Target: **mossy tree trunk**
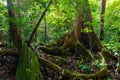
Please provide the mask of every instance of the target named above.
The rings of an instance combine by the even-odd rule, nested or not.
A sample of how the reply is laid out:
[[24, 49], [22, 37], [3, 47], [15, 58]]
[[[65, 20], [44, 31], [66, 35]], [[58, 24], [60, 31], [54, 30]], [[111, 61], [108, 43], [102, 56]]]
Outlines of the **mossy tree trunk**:
[[81, 44], [82, 48], [88, 49], [94, 52], [97, 52], [101, 50], [102, 48], [101, 42], [100, 41], [96, 35], [93, 28], [92, 23], [92, 18], [90, 9], [89, 2], [88, 0], [81, 0], [81, 3], [78, 9], [77, 10], [77, 16], [76, 18], [73, 32], [72, 32], [67, 36], [65, 41], [64, 42], [63, 47], [66, 48], [70, 46], [70, 45], [77, 44]]
[[[85, 55], [86, 55], [90, 52], [89, 51], [93, 53], [98, 53], [96, 52], [101, 51], [102, 47], [102, 45], [99, 39], [95, 33], [93, 27], [92, 22], [92, 18], [90, 9], [89, 2], [88, 0], [80, 0], [80, 4], [77, 4], [80, 6], [77, 6], [77, 14], [75, 22], [74, 28], [72, 32], [64, 36], [57, 40], [56, 39], [56, 43], [49, 46], [50, 47], [55, 46], [59, 47], [57, 49], [55, 48], [52, 49], [44, 47], [40, 47], [40, 49], [47, 53], [51, 54], [55, 54], [58, 55], [56, 54], [61, 53], [63, 56], [62, 52], [63, 53], [67, 51], [68, 51], [71, 53], [78, 53], [78, 55], [84, 54]], [[77, 1], [76, 3], [78, 3]], [[63, 50], [67, 50], [65, 51]], [[86, 52], [87, 54], [85, 54]]]

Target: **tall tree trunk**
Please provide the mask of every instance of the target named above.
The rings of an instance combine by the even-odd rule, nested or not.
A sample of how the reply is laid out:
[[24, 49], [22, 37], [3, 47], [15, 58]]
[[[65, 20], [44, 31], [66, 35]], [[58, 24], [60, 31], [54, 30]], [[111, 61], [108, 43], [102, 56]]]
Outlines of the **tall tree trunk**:
[[66, 50], [67, 50], [73, 53], [77, 53], [79, 56], [79, 54], [81, 55], [82, 54], [86, 56], [90, 53], [88, 52], [91, 51], [93, 53], [98, 53], [96, 52], [101, 51], [102, 47], [102, 45], [99, 39], [95, 33], [92, 25], [92, 18], [90, 9], [89, 2], [88, 0], [80, 0], [79, 8], [77, 10], [77, 16], [75, 22], [74, 28], [72, 32], [71, 33], [67, 35], [62, 37], [56, 42], [58, 47], [59, 47], [61, 48], [57, 50], [59, 51], [56, 51], [57, 49], [54, 51], [53, 52], [50, 48], [49, 50], [46, 48], [41, 47], [42, 50], [46, 52], [48, 52], [46, 51], [50, 52], [50, 49], [52, 53], [50, 54], [53, 54], [57, 52], [58, 55], [58, 52], [61, 53], [63, 52], [64, 53], [63, 49]]
[[99, 36], [100, 40], [102, 40], [104, 39], [104, 17], [106, 4], [106, 0], [102, 0], [101, 5], [101, 11], [100, 24], [100, 38]]
[[47, 27], [46, 16], [44, 20], [45, 22], [45, 28], [44, 26], [45, 30], [45, 39], [44, 40], [46, 45], [47, 41]]
[[90, 9], [89, 2], [88, 0], [81, 0], [81, 3], [79, 8], [77, 12], [78, 14], [76, 18], [75, 24], [74, 27], [74, 32], [73, 30], [74, 34], [74, 35], [77, 41], [78, 42], [82, 43], [85, 47], [86, 48], [96, 52], [97, 51], [101, 50], [102, 46], [100, 41], [96, 35], [93, 28], [92, 23], [92, 18]]
[[10, 42], [14, 44], [18, 49], [19, 45], [20, 43], [21, 45], [20, 41], [21, 43], [20, 31], [18, 27], [16, 22], [17, 20], [15, 14], [15, 10], [13, 2], [15, 0], [7, 0], [8, 9], [9, 21], [9, 28], [10, 38]]

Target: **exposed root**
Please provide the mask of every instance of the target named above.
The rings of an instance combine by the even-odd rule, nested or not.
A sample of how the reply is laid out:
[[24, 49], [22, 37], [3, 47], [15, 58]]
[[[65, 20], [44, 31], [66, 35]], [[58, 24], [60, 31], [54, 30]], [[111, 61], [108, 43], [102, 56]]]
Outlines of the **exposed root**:
[[67, 52], [67, 48], [66, 50], [62, 47], [55, 47], [51, 48], [43, 46], [39, 47], [39, 49], [40, 49], [44, 52], [48, 54], [59, 56], [67, 55], [65, 53]]
[[9, 54], [18, 56], [18, 55], [17, 51], [16, 51], [12, 49], [7, 49], [9, 50], [4, 50], [4, 51], [0, 53], [0, 57], [6, 54]]
[[107, 62], [111, 60], [113, 60], [117, 62], [118, 62], [118, 58], [108, 51], [102, 51], [101, 53], [105, 60]]
[[41, 64], [51, 69], [57, 73], [61, 76], [63, 76], [67, 78], [70, 78], [71, 80], [76, 79], [100, 79], [100, 78], [105, 76], [107, 72], [107, 67], [102, 68], [101, 70], [91, 74], [82, 74], [75, 72], [71, 72], [71, 71], [67, 69], [63, 69], [59, 66], [41, 57], [39, 57], [39, 60]]

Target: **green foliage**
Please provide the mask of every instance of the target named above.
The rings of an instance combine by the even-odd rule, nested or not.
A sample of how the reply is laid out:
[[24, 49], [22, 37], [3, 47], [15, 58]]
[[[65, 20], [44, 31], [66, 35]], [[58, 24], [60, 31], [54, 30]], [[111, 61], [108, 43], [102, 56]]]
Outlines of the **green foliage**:
[[77, 60], [77, 68], [81, 69], [82, 70], [87, 70], [88, 73], [90, 73], [94, 70], [91, 68], [92, 67], [82, 63], [84, 61], [82, 60]]
[[93, 28], [94, 26], [94, 31], [95, 31], [98, 36], [99, 34], [100, 27], [99, 29], [100, 25], [100, 7], [101, 5], [100, 4], [101, 0], [89, 0], [91, 10], [92, 14], [92, 21], [93, 19], [92, 24]]
[[[8, 17], [7, 11], [7, 7], [3, 5], [3, 4], [0, 0], [0, 30], [2, 30], [4, 34], [4, 36], [8, 37], [8, 28], [7, 15]], [[6, 39], [7, 39], [7, 38], [6, 37]]]
[[4, 50], [0, 49], [0, 54], [4, 52]]
[[77, 67], [82, 70], [87, 70], [88, 73], [91, 73], [93, 70], [91, 67], [85, 64], [79, 64], [78, 62]]
[[[45, 38], [45, 23], [47, 27], [47, 41], [50, 42], [57, 38], [58, 38], [63, 35], [70, 32], [73, 28], [76, 15], [77, 15], [76, 10], [78, 10], [80, 5], [83, 5], [85, 0], [53, 0], [53, 2], [50, 8], [46, 14], [46, 16], [42, 21], [42, 22], [39, 26], [37, 33], [37, 37], [34, 37], [40, 42], [44, 42]], [[28, 40], [31, 33], [38, 20], [45, 8], [48, 4], [49, 0], [19, 0], [21, 1], [18, 5], [15, 1], [14, 4], [15, 5], [14, 9], [16, 13], [16, 15], [20, 14], [21, 16], [21, 18], [17, 18], [13, 19], [16, 23], [19, 28], [19, 25], [22, 29], [22, 37], [24, 40]], [[105, 17], [105, 28], [104, 26], [105, 33], [105, 37], [103, 43], [104, 46], [111, 51], [113, 51], [118, 57], [120, 54], [120, 21], [119, 23], [120, 15], [120, 0], [112, 0], [115, 2], [111, 2], [111, 0], [109, 0], [108, 1]], [[36, 57], [34, 52], [33, 52], [24, 44], [21, 49], [20, 54], [19, 62], [20, 64], [18, 65], [17, 74], [18, 79], [23, 80], [42, 80], [42, 78], [39, 67], [39, 63], [37, 57]], [[88, 22], [85, 23], [85, 25], [95, 26], [94, 27], [96, 32], [99, 36], [99, 30], [100, 22], [99, 24], [100, 16], [100, 4], [101, 0], [89, 0], [92, 13], [93, 21], [92, 23]], [[8, 30], [9, 32], [8, 26], [9, 28], [8, 19], [8, 14], [7, 7], [1, 3], [3, 2], [1, 0], [0, 3], [0, 30], [3, 30], [6, 38], [8, 38]], [[83, 70], [87, 70], [89, 74], [92, 70], [93, 69], [89, 66], [82, 63], [82, 61], [78, 60], [77, 63], [77, 67]], [[100, 62], [96, 61], [92, 64], [99, 68], [99, 67], [103, 67], [106, 65], [104, 64], [100, 64], [98, 63]], [[88, 33], [93, 31], [89, 30], [91, 29], [85, 28], [80, 31], [82, 32], [86, 32]], [[57, 57], [56, 60], [66, 63], [66, 60]], [[88, 9], [86, 8], [88, 7], [84, 6], [85, 9]], [[11, 46], [11, 44], [8, 45]]]
[[105, 46], [111, 51], [115, 53], [115, 55], [120, 55], [119, 52], [120, 54], [120, 21], [119, 23], [120, 16], [120, 12], [119, 14], [120, 8], [120, 4], [119, 6], [120, 2], [119, 0], [113, 0], [114, 2], [113, 3], [109, 3], [109, 5], [106, 10], [105, 19], [105, 29], [104, 27], [105, 33], [105, 40], [103, 42], [104, 46]]
[[100, 64], [98, 60], [95, 60], [92, 64], [97, 67], [100, 68]]
[[115, 55], [119, 56], [120, 50], [120, 43], [116, 42], [113, 41], [115, 40], [111, 40], [114, 42], [110, 42], [109, 44], [105, 43], [103, 43], [106, 48], [110, 51], [114, 53], [114, 55]]
[[85, 29], [81, 29], [81, 32], [89, 33], [93, 31], [92, 30], [88, 28], [83, 28]]
[[107, 65], [106, 64], [101, 62], [97, 60], [96, 60], [92, 62], [93, 65], [98, 68], [105, 68]]

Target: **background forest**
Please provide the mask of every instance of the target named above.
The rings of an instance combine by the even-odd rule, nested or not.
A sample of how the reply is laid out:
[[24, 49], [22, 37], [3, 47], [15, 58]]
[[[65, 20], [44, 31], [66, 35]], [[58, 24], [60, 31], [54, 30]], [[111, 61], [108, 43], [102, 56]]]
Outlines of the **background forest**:
[[[66, 33], [69, 33], [73, 28], [74, 23], [76, 14], [75, 7], [74, 7], [72, 2], [68, 0], [65, 1], [61, 0], [56, 0], [51, 6], [44, 19], [41, 23], [39, 29], [38, 27], [37, 36], [37, 41], [40, 42], [49, 43], [58, 38], [62, 36]], [[119, 0], [108, 0], [106, 4], [105, 21], [105, 28], [104, 26], [105, 36], [103, 41], [103, 45], [107, 46], [107, 48], [113, 51], [118, 55], [119, 49], [119, 38], [120, 34], [119, 25], [119, 19], [120, 15], [119, 10], [120, 6], [119, 5]], [[30, 36], [30, 33], [35, 25], [40, 15], [44, 9], [47, 4], [47, 0], [35, 1], [30, 0], [26, 3], [24, 3], [24, 1], [20, 3], [21, 5], [19, 6], [15, 3], [16, 6], [14, 10], [18, 11], [16, 12], [22, 14], [21, 20], [20, 22], [18, 21], [17, 23], [22, 25], [22, 32], [23, 32], [26, 39]], [[99, 36], [100, 34], [100, 14], [101, 0], [89, 0], [90, 5], [92, 13], [94, 29], [97, 35]], [[5, 38], [9, 38], [8, 33], [8, 27], [9, 27], [7, 19], [8, 15], [6, 3], [7, 4], [4, 0], [2, 1], [0, 1], [0, 25], [1, 25], [0, 29], [3, 31], [4, 31]]]
[[[76, 60], [74, 60], [73, 56], [74, 56], [81, 51], [88, 54], [82, 55], [83, 56], [89, 57], [90, 56], [85, 56], [90, 53], [98, 53], [103, 51], [106, 50], [110, 52], [110, 55], [105, 54], [102, 54], [105, 59], [106, 62], [110, 60], [110, 59], [114, 59], [113, 60], [117, 58], [119, 62], [120, 50], [120, 0], [92, 0], [85, 0], [86, 4], [87, 4], [87, 1], [89, 1], [89, 5], [86, 5], [84, 5], [84, 1], [80, 0], [0, 0], [0, 55], [0, 67], [2, 67], [2, 58], [8, 53], [14, 53], [11, 58], [17, 54], [19, 53], [19, 60], [14, 57], [15, 62], [17, 60], [17, 70], [15, 67], [14, 71], [15, 69], [14, 75], [16, 75], [18, 80], [74, 80], [89, 79], [89, 78], [93, 80], [97, 80], [98, 78], [106, 80], [120, 79], [120, 74], [118, 73], [120, 70], [116, 72], [115, 73], [116, 68], [113, 69], [113, 67], [117, 67], [117, 71], [118, 69], [119, 63], [116, 63], [111, 61], [110, 65], [112, 65], [111, 71], [112, 69], [114, 74], [107, 74], [106, 78], [96, 73], [97, 77], [96, 79], [93, 76], [91, 77], [90, 73], [100, 70], [99, 59], [95, 59], [96, 62], [93, 62], [96, 55], [95, 56], [91, 56], [93, 60], [91, 64], [87, 64], [86, 58], [80, 56], [80, 58]], [[99, 42], [97, 39], [94, 39], [92, 43], [90, 42], [90, 46], [87, 46], [84, 40], [80, 40], [77, 44], [67, 44], [67, 42], [74, 42], [74, 39], [68, 36], [72, 36], [72, 30], [74, 34], [75, 33], [74, 28], [77, 23], [76, 22], [76, 17], [81, 9], [82, 12], [81, 8], [79, 9], [81, 5], [84, 13], [85, 11], [83, 10], [88, 10], [86, 6], [90, 7], [92, 19], [92, 23], [86, 22], [85, 25], [92, 26], [93, 26], [95, 33], [99, 39], [101, 32], [101, 15], [104, 16], [103, 19], [103, 38], [100, 42], [101, 44], [96, 45], [95, 47], [99, 48], [99, 46], [97, 46], [102, 44], [103, 47], [101, 50], [101, 48], [96, 51], [92, 49], [91, 44], [95, 42], [94, 41], [94, 40]], [[81, 75], [77, 74], [70, 74], [69, 70], [64, 71], [64, 75], [63, 76], [58, 78], [58, 76], [62, 74], [61, 70], [63, 70], [61, 68], [69, 68], [63, 65], [68, 63], [69, 61], [68, 57], [69, 53], [73, 53], [74, 51], [75, 55], [72, 55], [71, 61], [76, 62], [76, 64], [72, 63], [70, 64], [75, 65], [77, 65], [77, 69], [71, 71], [79, 71], [78, 68], [84, 70], [79, 72], [84, 73], [89, 75]], [[92, 34], [91, 31], [92, 29], [88, 27], [84, 27], [86, 28], [83, 28], [83, 32], [90, 33], [90, 37]], [[102, 1], [106, 1], [105, 5], [105, 11], [103, 14], [101, 13], [102, 5]], [[2, 77], [2, 69], [0, 69], [0, 80], [15, 80], [13, 79], [6, 79], [6, 77]], [[44, 67], [45, 65], [57, 73], [52, 74], [50, 70]], [[58, 46], [63, 43], [63, 41], [59, 42], [59, 39], [63, 39], [61, 38], [65, 39], [64, 44], [62, 46]], [[93, 63], [99, 68], [94, 68], [94, 67], [90, 65]], [[45, 54], [45, 53], [52, 55], [53, 60], [49, 57], [52, 57]], [[67, 38], [62, 38], [67, 35], [65, 34], [70, 34], [66, 36], [69, 40], [66, 39]], [[59, 56], [59, 52], [63, 53], [61, 58], [61, 53]], [[58, 55], [54, 56], [54, 53], [58, 53]], [[38, 49], [40, 54], [35, 54], [38, 53], [39, 52], [35, 50]], [[66, 53], [68, 53], [68, 55], [64, 55], [64, 57], [62, 56]], [[46, 61], [50, 59], [51, 63]], [[105, 71], [103, 71], [103, 73], [98, 72], [101, 74], [105, 73]], [[7, 58], [5, 59], [9, 59], [8, 62], [12, 59]], [[34, 28], [38, 26], [39, 27], [35, 30], [36, 29]], [[73, 47], [68, 48], [69, 45]], [[71, 70], [71, 68], [73, 66], [69, 66]], [[33, 40], [30, 40], [30, 36], [31, 38]], [[85, 45], [84, 47], [80, 47], [84, 45]], [[44, 65], [39, 65], [39, 63]], [[62, 67], [60, 68], [58, 66], [58, 65]], [[54, 74], [57, 75], [53, 77]], [[83, 38], [81, 39], [85, 39], [87, 38]], [[17, 53], [15, 52], [13, 51], [17, 51]], [[31, 57], [31, 55], [33, 56], [35, 57]], [[58, 60], [58, 62], [56, 61], [54, 60]], [[51, 74], [49, 75], [45, 75], [47, 74]], [[28, 62], [28, 65], [24, 65], [27, 64]], [[78, 40], [75, 40], [77, 42]], [[41, 68], [38, 67], [41, 66]], [[85, 20], [88, 21], [90, 20]], [[33, 32], [33, 37], [32, 35]], [[31, 45], [29, 44], [32, 43]], [[75, 49], [72, 48], [74, 47]], [[65, 76], [68, 75], [70, 76]], [[17, 57], [18, 58], [18, 54]]]

